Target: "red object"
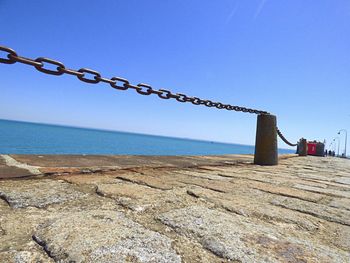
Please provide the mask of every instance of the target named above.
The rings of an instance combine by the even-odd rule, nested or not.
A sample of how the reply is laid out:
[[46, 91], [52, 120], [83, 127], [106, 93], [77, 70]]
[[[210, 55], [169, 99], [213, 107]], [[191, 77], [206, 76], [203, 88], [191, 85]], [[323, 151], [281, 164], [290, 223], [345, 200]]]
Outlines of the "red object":
[[316, 149], [317, 143], [309, 142], [307, 143], [308, 149], [308, 150], [307, 154], [310, 155], [316, 155]]

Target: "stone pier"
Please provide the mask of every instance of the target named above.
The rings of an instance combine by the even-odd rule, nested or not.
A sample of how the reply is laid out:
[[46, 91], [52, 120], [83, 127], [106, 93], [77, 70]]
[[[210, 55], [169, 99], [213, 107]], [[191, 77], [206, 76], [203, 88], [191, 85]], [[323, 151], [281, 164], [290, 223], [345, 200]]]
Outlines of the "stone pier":
[[0, 262], [215, 262], [349, 262], [350, 256], [350, 160], [337, 158], [282, 156], [278, 166], [253, 166], [253, 155], [196, 156], [106, 156], [18, 155], [0, 155]]

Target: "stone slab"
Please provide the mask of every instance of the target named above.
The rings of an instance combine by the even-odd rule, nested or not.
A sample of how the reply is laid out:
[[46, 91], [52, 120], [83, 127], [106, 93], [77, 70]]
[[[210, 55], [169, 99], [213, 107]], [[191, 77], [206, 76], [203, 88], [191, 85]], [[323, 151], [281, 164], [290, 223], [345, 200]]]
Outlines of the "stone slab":
[[170, 239], [156, 232], [149, 230], [127, 218], [123, 214], [113, 211], [86, 211], [71, 213], [63, 216], [40, 227], [33, 235], [34, 240], [43, 247], [55, 262], [74, 262], [78, 263], [83, 262], [136, 262], [181, 262], [181, 258], [172, 247]]
[[202, 245], [206, 249], [224, 259], [232, 260], [240, 262], [298, 262], [303, 261], [310, 262], [318, 260], [321, 262], [341, 262], [346, 259], [346, 254], [338, 255], [336, 250], [332, 251], [328, 250], [328, 254], [323, 252], [323, 247], [316, 244], [309, 243], [304, 240], [294, 240], [281, 236], [275, 229], [261, 225], [255, 225], [238, 215], [229, 214], [219, 211], [198, 206], [192, 206], [162, 214], [158, 218], [162, 222], [171, 227], [178, 233], [188, 236], [194, 236]]
[[26, 180], [25, 183], [18, 183], [18, 181], [0, 181], [0, 197], [8, 202], [11, 207], [16, 208], [24, 208], [30, 206], [40, 208], [44, 207], [48, 205], [60, 203], [79, 198], [84, 198], [87, 194], [76, 190], [73, 186], [63, 181], [46, 179], [39, 180], [35, 179], [30, 180]]

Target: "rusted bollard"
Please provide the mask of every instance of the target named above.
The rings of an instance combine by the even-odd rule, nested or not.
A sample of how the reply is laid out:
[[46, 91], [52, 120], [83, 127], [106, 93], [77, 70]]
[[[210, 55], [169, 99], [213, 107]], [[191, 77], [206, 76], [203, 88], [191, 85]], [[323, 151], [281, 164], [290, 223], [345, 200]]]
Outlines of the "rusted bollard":
[[256, 140], [255, 147], [254, 164], [263, 165], [277, 165], [278, 163], [277, 137], [276, 116], [272, 115], [258, 115], [257, 119], [257, 123]]
[[307, 144], [307, 140], [303, 138], [301, 138], [298, 144], [298, 152], [299, 156], [307, 156], [308, 147]]

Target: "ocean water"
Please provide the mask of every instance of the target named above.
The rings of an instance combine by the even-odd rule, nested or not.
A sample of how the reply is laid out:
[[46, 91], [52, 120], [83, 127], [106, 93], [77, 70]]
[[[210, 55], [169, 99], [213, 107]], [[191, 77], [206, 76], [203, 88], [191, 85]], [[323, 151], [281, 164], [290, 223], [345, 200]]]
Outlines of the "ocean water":
[[[230, 154], [254, 154], [254, 146], [213, 142], [148, 135], [123, 132], [99, 130], [33, 123], [3, 120], [0, 120], [0, 154], [86, 154], [109, 155], [207, 155]], [[293, 153], [293, 151], [280, 149], [280, 154], [289, 153]]]

